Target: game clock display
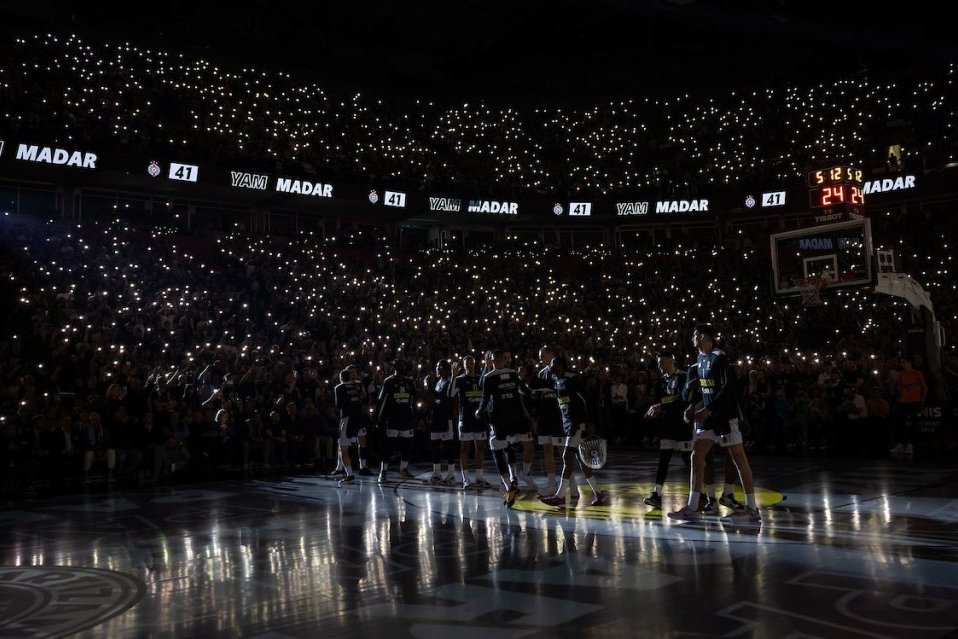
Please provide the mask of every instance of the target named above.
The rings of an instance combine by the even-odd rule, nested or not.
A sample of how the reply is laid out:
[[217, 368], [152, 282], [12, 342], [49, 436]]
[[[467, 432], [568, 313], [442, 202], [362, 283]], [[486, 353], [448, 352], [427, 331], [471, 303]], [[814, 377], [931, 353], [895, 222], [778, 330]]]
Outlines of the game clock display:
[[828, 168], [808, 172], [808, 183], [809, 187], [818, 187], [823, 185], [840, 184], [857, 184], [861, 185], [863, 182], [863, 171], [859, 168], [847, 166], [836, 166]]
[[846, 184], [833, 184], [810, 189], [810, 207], [815, 208], [830, 208], [841, 205], [846, 205], [854, 207], [865, 205], [864, 194], [862, 187]]
[[864, 205], [863, 172], [860, 168], [842, 165], [838, 165], [826, 168], [810, 171], [808, 175], [810, 208], [860, 207]]

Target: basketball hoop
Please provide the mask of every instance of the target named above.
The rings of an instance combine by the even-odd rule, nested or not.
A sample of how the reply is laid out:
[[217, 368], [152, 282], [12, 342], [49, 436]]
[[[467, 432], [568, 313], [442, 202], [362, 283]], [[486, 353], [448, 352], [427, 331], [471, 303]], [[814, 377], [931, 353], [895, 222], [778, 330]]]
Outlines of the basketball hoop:
[[801, 295], [802, 304], [807, 307], [812, 306], [819, 306], [824, 304], [820, 293], [827, 288], [829, 280], [827, 278], [819, 276], [810, 276], [803, 278], [795, 278], [794, 280], [796, 287]]

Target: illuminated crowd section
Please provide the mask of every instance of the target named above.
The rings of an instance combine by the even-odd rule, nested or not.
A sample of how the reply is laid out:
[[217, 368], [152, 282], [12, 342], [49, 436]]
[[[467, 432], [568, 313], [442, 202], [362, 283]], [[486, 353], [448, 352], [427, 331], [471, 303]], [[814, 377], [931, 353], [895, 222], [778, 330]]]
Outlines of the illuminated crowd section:
[[[886, 413], [913, 312], [903, 300], [864, 289], [826, 292], [822, 307], [772, 297], [767, 242], [784, 218], [729, 226], [725, 234], [678, 224], [633, 244], [547, 242], [513, 229], [452, 248], [425, 248], [397, 241], [396, 233], [329, 224], [283, 234], [260, 235], [237, 223], [216, 228], [170, 227], [179, 216], [126, 215], [116, 202], [112, 214], [46, 222], [18, 198], [16, 215], [0, 209], [1, 286], [12, 306], [0, 319], [0, 428], [4, 490], [61, 471], [37, 460], [36, 442], [65, 429], [86, 438], [92, 413], [101, 413], [117, 448], [133, 449], [140, 476], [150, 474], [158, 434], [183, 441], [193, 462], [247, 466], [246, 445], [284, 425], [308, 422], [277, 447], [255, 454], [259, 468], [316, 461], [319, 440], [336, 434], [331, 392], [344, 365], [359, 367], [370, 409], [393, 360], [405, 358], [419, 380], [439, 362], [508, 347], [524, 375], [535, 369], [540, 346], [555, 345], [586, 378], [591, 420], [604, 429], [615, 419], [602, 398], [612, 382], [628, 385], [627, 444], [650, 445], [641, 414], [656, 399], [656, 351], [674, 350], [683, 366], [692, 360], [691, 326], [708, 320], [738, 367], [745, 401], [754, 370], [772, 405], [791, 411], [788, 447], [836, 449], [846, 444], [830, 436], [845, 418], [837, 388], [853, 388]], [[901, 267], [929, 292], [946, 335], [958, 334], [953, 287], [952, 202], [910, 194], [935, 175], [946, 175], [955, 162], [955, 65], [944, 65], [939, 77], [876, 83], [862, 77], [819, 85], [700, 97], [644, 98], [581, 109], [388, 104], [373, 96], [335, 97], [304, 76], [233, 68], [128, 44], [87, 43], [74, 36], [36, 35], [0, 46], [0, 156], [5, 170], [63, 171], [57, 180], [98, 179], [118, 158], [133, 157], [141, 180], [176, 180], [178, 188], [213, 177], [229, 188], [332, 200], [345, 185], [389, 178], [406, 190], [362, 190], [362, 199], [399, 209], [417, 197], [427, 211], [523, 216], [510, 193], [540, 193], [549, 215], [591, 216], [588, 194], [608, 195], [617, 215], [713, 213], [700, 188], [758, 189], [742, 200], [746, 208], [784, 206], [787, 185], [821, 209], [837, 198], [855, 204], [873, 196], [883, 207], [870, 213], [876, 248], [894, 249]], [[958, 382], [956, 348], [947, 343], [941, 370], [929, 371], [930, 380], [952, 397]], [[922, 199], [922, 206], [884, 207], [884, 192]], [[484, 199], [441, 197], [444, 184], [472, 188]], [[617, 202], [612, 195], [638, 189], [660, 194], [658, 199]], [[862, 166], [849, 185], [824, 173]], [[419, 418], [429, 420], [429, 400], [422, 398]], [[773, 427], [756, 420], [753, 439]], [[220, 409], [228, 410], [225, 427], [213, 420]], [[132, 481], [129, 468], [119, 468], [120, 480]], [[770, 408], [762, 419], [786, 419]]]
[[935, 170], [955, 161], [957, 110], [954, 64], [943, 64], [937, 76], [875, 81], [866, 75], [802, 86], [785, 84], [759, 91], [730, 91], [712, 96], [639, 97], [582, 108], [509, 108], [474, 102], [453, 105], [411, 100], [409, 104], [387, 102], [371, 94], [338, 95], [305, 76], [254, 68], [239, 68], [128, 43], [87, 42], [72, 34], [46, 34], [15, 38], [0, 48], [0, 126], [18, 135], [69, 148], [108, 144], [127, 153], [170, 155], [185, 151], [200, 161], [272, 171], [318, 171], [332, 180], [392, 180], [403, 188], [431, 189], [456, 186], [509, 189], [512, 193], [590, 194], [599, 197], [644, 189], [672, 199], [694, 198], [699, 189], [743, 184], [757, 189], [801, 179], [809, 169], [833, 162], [851, 162], [869, 169], [887, 165], [890, 147], [900, 147], [893, 161], [912, 170]]
[[[860, 290], [830, 293], [826, 306], [808, 309], [796, 301], [773, 300], [756, 250], [677, 242], [624, 256], [596, 248], [571, 253], [510, 241], [483, 249], [396, 251], [387, 237], [361, 232], [323, 238], [307, 233], [291, 240], [235, 234], [209, 240], [121, 222], [62, 227], [6, 217], [3, 223], [3, 260], [9, 267], [3, 284], [17, 302], [5, 321], [0, 347], [4, 388], [2, 414], [9, 433], [72, 421], [81, 430], [90, 411], [115, 409], [125, 392], [162, 401], [149, 418], [156, 425], [173, 415], [199, 454], [212, 444], [202, 433], [218, 431], [212, 415], [227, 407], [235, 446], [252, 418], [266, 422], [274, 410], [282, 417], [291, 402], [293, 414], [334, 427], [331, 392], [339, 371], [348, 363], [359, 367], [371, 403], [396, 357], [409, 359], [417, 376], [425, 376], [440, 361], [495, 348], [511, 348], [526, 373], [533, 371], [541, 344], [556, 344], [587, 377], [595, 422], [606, 419], [597, 393], [618, 378], [628, 385], [631, 405], [638, 415], [653, 401], [658, 376], [653, 353], [661, 348], [675, 349], [684, 365], [691, 359], [691, 326], [708, 320], [720, 327], [721, 342], [738, 364], [744, 381], [752, 369], [766, 373], [777, 387], [806, 394], [822, 429], [839, 418], [828, 391], [834, 375], [870, 395], [889, 397], [911, 310], [903, 301]], [[956, 325], [954, 299], [938, 292], [950, 289], [953, 249], [934, 224], [922, 223], [924, 212], [909, 220], [886, 220], [904, 231], [896, 249], [937, 300], [938, 315], [951, 333]], [[949, 345], [945, 356], [946, 384], [954, 386], [955, 348]], [[428, 419], [428, 398], [422, 397], [421, 418]], [[294, 454], [313, 454], [305, 443]], [[215, 452], [239, 456], [238, 448]]]

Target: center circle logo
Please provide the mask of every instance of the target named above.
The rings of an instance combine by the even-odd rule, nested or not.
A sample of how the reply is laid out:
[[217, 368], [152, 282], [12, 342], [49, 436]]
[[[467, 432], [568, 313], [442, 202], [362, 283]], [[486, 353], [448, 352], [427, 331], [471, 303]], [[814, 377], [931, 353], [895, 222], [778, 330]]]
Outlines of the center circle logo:
[[[123, 573], [98, 569], [49, 566], [2, 566], [0, 570], [0, 636], [13, 636], [9, 631], [16, 629], [16, 636], [31, 637], [66, 637], [98, 625], [126, 611], [142, 599], [145, 593], [144, 584], [139, 580]], [[83, 606], [78, 606], [78, 597], [82, 597]]]

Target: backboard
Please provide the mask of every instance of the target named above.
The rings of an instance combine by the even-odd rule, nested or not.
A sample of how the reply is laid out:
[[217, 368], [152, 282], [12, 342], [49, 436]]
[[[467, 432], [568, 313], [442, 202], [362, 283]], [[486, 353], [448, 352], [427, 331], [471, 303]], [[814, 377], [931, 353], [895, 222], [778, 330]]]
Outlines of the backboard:
[[874, 284], [875, 272], [870, 219], [866, 218], [857, 219], [777, 233], [770, 236], [770, 251], [773, 280], [773, 292], [779, 296], [797, 295], [801, 294], [801, 284], [811, 278], [821, 277], [828, 281], [827, 288], [857, 288]]

